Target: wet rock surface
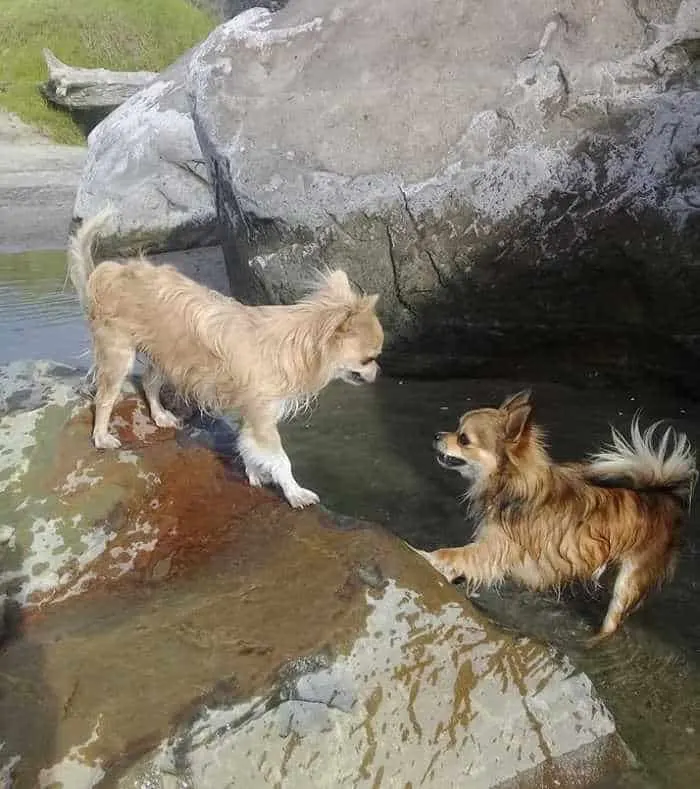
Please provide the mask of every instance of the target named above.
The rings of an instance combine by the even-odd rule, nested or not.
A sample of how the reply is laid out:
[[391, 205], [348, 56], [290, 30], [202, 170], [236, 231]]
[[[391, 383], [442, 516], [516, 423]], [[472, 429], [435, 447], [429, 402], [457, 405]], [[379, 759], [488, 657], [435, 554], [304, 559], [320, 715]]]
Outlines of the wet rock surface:
[[15, 526], [2, 548], [1, 583], [20, 613], [10, 620], [0, 656], [0, 760], [13, 775], [13, 787], [166, 786], [216, 787], [443, 786], [469, 781], [469, 786], [578, 787], [617, 779], [632, 763], [609, 714], [586, 677], [553, 651], [527, 639], [515, 638], [491, 624], [400, 541], [373, 524], [334, 516], [323, 509], [293, 512], [271, 491], [251, 489], [243, 482], [232, 459], [211, 450], [211, 430], [159, 431], [147, 420], [140, 398], [128, 394], [119, 405], [114, 423], [125, 446], [116, 453], [98, 453], [89, 445], [90, 409], [76, 392], [81, 380], [74, 370], [41, 363], [12, 365], [2, 370], [0, 438], [2, 521]]

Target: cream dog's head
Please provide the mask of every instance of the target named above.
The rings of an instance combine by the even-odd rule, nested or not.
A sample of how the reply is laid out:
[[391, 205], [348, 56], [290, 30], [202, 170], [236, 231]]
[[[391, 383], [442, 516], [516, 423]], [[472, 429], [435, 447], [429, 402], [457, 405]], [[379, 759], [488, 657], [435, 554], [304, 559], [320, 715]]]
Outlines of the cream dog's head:
[[318, 350], [322, 352], [329, 369], [329, 379], [338, 379], [354, 385], [375, 382], [380, 370], [378, 360], [383, 348], [384, 332], [376, 314], [378, 295], [364, 295], [355, 291], [342, 269], [324, 273], [319, 286], [307, 301], [325, 314], [320, 335], [317, 339]]
[[374, 311], [378, 296], [364, 297], [364, 302], [359, 310], [349, 316], [338, 332], [337, 371], [335, 377], [354, 385], [375, 382], [380, 370], [378, 360], [382, 350], [384, 337], [381, 325]]

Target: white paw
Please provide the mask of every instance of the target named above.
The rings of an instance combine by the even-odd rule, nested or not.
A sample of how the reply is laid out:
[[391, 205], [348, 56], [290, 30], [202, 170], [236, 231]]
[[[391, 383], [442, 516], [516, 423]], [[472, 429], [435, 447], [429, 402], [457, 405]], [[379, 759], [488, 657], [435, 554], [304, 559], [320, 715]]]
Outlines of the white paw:
[[159, 428], [177, 428], [181, 427], [181, 420], [171, 412], [164, 409], [163, 411], [153, 415], [153, 420]]
[[121, 447], [121, 442], [117, 437], [105, 432], [104, 434], [93, 434], [93, 440], [94, 446], [98, 449], [117, 449]]
[[253, 471], [247, 471], [247, 475], [250, 487], [262, 487], [263, 483], [261, 476], [257, 473]]
[[260, 487], [264, 485], [272, 483], [272, 477], [266, 470], [254, 467], [246, 468], [246, 473], [249, 483], [253, 487]]
[[284, 491], [288, 503], [294, 508], [301, 508], [315, 504], [318, 504], [320, 500], [317, 494], [310, 490], [297, 487], [293, 489]]

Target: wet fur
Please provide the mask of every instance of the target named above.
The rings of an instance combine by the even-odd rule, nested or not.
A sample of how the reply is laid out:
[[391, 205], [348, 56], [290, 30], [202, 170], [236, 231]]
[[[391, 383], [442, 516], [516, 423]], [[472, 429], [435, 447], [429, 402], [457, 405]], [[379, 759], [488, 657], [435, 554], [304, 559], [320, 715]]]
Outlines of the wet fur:
[[559, 587], [574, 580], [597, 582], [606, 568], [614, 565], [617, 571], [611, 602], [597, 639], [608, 636], [618, 628], [624, 617], [641, 604], [651, 590], [665, 581], [674, 570], [678, 533], [693, 492], [697, 474], [694, 454], [686, 436], [667, 428], [657, 441], [658, 423], [642, 433], [637, 418], [633, 422], [629, 441], [613, 429], [612, 444], [583, 463], [556, 465], [548, 455], [540, 428], [532, 420], [532, 404], [529, 391], [508, 398], [499, 408], [481, 409], [463, 414], [457, 432], [437, 434], [435, 444], [439, 462], [461, 473], [469, 483], [466, 498], [478, 524], [474, 542], [461, 548], [448, 548], [422, 554], [450, 581], [464, 577], [471, 585], [494, 585], [508, 576], [535, 590]]
[[94, 441], [97, 448], [118, 448], [119, 440], [108, 432], [109, 417], [137, 352], [147, 358], [143, 384], [152, 417], [158, 426], [175, 427], [179, 421], [160, 404], [160, 386], [167, 380], [180, 395], [203, 410], [214, 412], [236, 411], [242, 418], [239, 447], [251, 485], [275, 483], [281, 488], [290, 504], [297, 507], [318, 502], [316, 494], [299, 486], [292, 475], [290, 461], [282, 446], [276, 423], [304, 409], [333, 378], [355, 383], [375, 380], [384, 336], [375, 312], [377, 297], [357, 294], [343, 271], [329, 271], [319, 275], [311, 294], [294, 305], [249, 306], [200, 285], [167, 265], [154, 266], [142, 257], [94, 264], [92, 253], [93, 243], [110, 215], [109, 210], [84, 223], [69, 242], [69, 275], [87, 315], [93, 339], [96, 382]]

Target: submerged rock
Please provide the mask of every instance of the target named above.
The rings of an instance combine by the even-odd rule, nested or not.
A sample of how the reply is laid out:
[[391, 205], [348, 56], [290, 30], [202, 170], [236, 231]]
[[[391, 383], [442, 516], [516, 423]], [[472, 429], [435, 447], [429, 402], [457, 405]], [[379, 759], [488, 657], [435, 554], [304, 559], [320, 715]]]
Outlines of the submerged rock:
[[[76, 393], [77, 373], [40, 364], [17, 366], [0, 376], [7, 408], [0, 424], [0, 456], [3, 460], [3, 518], [15, 518], [15, 559], [1, 566], [9, 596], [23, 604], [23, 615], [3, 647], [0, 680], [0, 736], [3, 764], [14, 775], [13, 789], [41, 785], [81, 789], [107, 781], [124, 789], [166, 786], [212, 787], [451, 786], [583, 787], [618, 774], [632, 762], [610, 715], [586, 677], [548, 647], [505, 633], [490, 623], [410, 549], [376, 525], [333, 516], [321, 508], [294, 512], [272, 491], [249, 488], [230, 459], [197, 442], [197, 434], [158, 430], [147, 420], [141, 400], [130, 394], [119, 404], [115, 423], [126, 448], [118, 452], [96, 452], [90, 445], [90, 411]], [[214, 445], [224, 447], [231, 430], [222, 425]]]

